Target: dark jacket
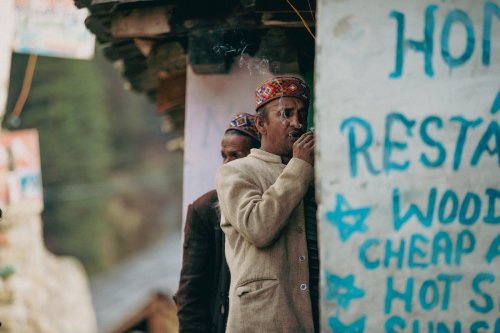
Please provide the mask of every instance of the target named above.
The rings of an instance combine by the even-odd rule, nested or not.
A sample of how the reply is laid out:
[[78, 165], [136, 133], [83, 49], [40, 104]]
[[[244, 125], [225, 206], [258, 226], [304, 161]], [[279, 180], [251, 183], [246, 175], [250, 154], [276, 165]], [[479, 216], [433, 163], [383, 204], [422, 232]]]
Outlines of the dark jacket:
[[184, 232], [183, 257], [179, 287], [176, 298], [180, 328], [180, 332], [224, 332], [227, 318], [229, 281], [229, 271], [224, 254], [224, 236], [220, 227], [220, 217], [216, 206], [218, 202], [216, 190], [214, 190], [205, 194], [189, 205]]

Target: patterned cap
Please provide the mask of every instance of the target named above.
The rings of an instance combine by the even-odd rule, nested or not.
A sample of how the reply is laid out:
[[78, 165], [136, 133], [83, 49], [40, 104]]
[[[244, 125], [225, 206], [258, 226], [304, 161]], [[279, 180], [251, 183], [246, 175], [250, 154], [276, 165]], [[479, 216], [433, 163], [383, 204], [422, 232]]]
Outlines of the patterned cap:
[[284, 97], [295, 97], [301, 99], [308, 105], [310, 98], [310, 91], [308, 86], [302, 79], [292, 76], [277, 76], [263, 82], [258, 86], [255, 92], [256, 100], [256, 110], [262, 106], [277, 98]]
[[233, 115], [228, 127], [225, 132], [231, 130], [235, 130], [244, 134], [260, 142], [260, 141], [257, 129], [255, 125], [255, 116], [247, 113], [239, 113], [234, 115]]

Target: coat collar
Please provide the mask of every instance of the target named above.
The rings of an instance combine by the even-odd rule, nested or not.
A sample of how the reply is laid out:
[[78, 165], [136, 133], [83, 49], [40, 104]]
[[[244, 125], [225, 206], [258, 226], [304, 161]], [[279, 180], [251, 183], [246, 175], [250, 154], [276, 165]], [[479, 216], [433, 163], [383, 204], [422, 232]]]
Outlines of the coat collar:
[[251, 152], [249, 156], [251, 156], [267, 162], [283, 164], [280, 156], [271, 153], [263, 150], [254, 148], [255, 149], [251, 149]]

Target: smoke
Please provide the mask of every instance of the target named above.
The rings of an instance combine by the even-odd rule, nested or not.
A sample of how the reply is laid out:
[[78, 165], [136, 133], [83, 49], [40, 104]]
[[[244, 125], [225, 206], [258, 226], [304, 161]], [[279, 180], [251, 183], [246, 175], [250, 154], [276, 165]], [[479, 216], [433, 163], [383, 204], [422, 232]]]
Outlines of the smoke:
[[246, 67], [249, 72], [250, 75], [253, 75], [254, 71], [262, 76], [267, 75], [269, 72], [269, 60], [265, 58], [260, 59], [258, 58], [253, 58], [247, 55], [241, 55], [239, 58], [238, 64], [240, 68], [244, 68]]
[[213, 49], [216, 54], [226, 57], [234, 57], [237, 61], [239, 68], [246, 68], [251, 76], [256, 74], [258, 75], [265, 76], [279, 71], [280, 67], [280, 63], [277, 61], [271, 61], [266, 57], [253, 57], [246, 52], [249, 46], [252, 46], [243, 40], [241, 40], [235, 46], [228, 43], [214, 46]]
[[245, 51], [249, 45], [242, 40], [241, 42], [240, 40], [240, 45], [233, 45], [227, 44], [221, 45], [217, 45], [213, 47], [214, 52], [219, 55], [228, 56], [233, 56], [242, 55]]

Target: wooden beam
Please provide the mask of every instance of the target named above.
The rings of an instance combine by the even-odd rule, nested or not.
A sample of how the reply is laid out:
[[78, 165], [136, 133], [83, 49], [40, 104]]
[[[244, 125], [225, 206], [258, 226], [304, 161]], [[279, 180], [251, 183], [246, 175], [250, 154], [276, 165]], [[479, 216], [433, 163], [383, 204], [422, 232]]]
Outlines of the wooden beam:
[[140, 51], [145, 57], [148, 57], [152, 49], [153, 45], [153, 41], [145, 39], [138, 38], [134, 38], [134, 42], [137, 47]]
[[224, 46], [224, 35], [225, 31], [221, 29], [199, 29], [191, 31], [189, 38], [189, 49], [188, 54], [189, 62], [195, 74], [201, 75], [206, 74], [222, 74], [228, 72], [228, 67], [226, 61], [227, 53], [224, 47], [218, 49], [218, 46]]
[[167, 33], [171, 31], [170, 26], [168, 22], [168, 18], [172, 7], [168, 6], [157, 6], [155, 7], [150, 7], [136, 8], [128, 10], [120, 10], [113, 12], [111, 20], [111, 33], [113, 37], [120, 38], [129, 38], [152, 37]]
[[171, 110], [182, 106], [185, 104], [186, 82], [186, 73], [182, 73], [166, 78], [159, 80], [158, 93], [157, 91], [156, 108], [157, 112], [161, 113], [165, 113]]
[[260, 48], [255, 56], [259, 58], [266, 59], [269, 61], [269, 70], [275, 74], [295, 72], [300, 72], [298, 60], [298, 53], [296, 47], [293, 42], [293, 36], [287, 29], [279, 28], [270, 28], [261, 38]]
[[[296, 14], [297, 13], [280, 13], [264, 12], [261, 19], [263, 25], [267, 27], [295, 28], [299, 28], [304, 27], [304, 24]], [[303, 15], [306, 22], [309, 27], [314, 28], [315, 24], [313, 15], [315, 13], [307, 13]]]
[[[254, 6], [256, 12], [295, 12], [287, 1], [283, 0], [283, 1], [255, 0], [254, 0], [255, 5]], [[314, 12], [316, 9], [316, 0], [294, 0], [289, 2], [299, 11], [302, 12]]]

